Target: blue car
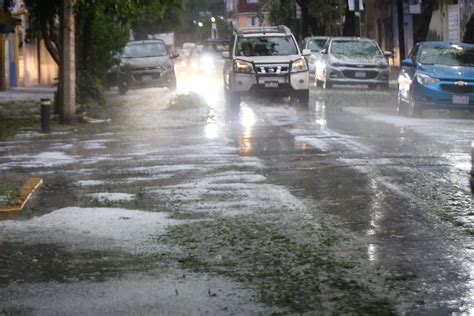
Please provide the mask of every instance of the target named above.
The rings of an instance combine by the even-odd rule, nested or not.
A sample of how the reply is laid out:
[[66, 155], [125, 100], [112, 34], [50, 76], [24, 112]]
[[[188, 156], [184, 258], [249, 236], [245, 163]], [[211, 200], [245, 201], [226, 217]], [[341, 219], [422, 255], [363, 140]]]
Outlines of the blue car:
[[455, 109], [474, 110], [474, 45], [470, 44], [445, 42], [421, 42], [415, 46], [408, 59], [403, 60], [398, 79], [399, 86], [397, 111], [401, 114], [405, 114], [412, 117], [421, 117], [424, 109]]

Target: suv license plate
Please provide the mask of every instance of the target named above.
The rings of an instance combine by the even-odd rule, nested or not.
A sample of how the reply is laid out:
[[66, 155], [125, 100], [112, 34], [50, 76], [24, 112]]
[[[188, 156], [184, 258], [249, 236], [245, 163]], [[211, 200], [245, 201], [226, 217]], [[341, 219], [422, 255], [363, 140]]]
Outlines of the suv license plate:
[[278, 88], [279, 84], [277, 81], [266, 81], [265, 83], [264, 81], [264, 86], [267, 88]]
[[152, 81], [152, 76], [150, 75], [143, 75], [141, 78], [141, 80], [147, 82]]
[[366, 73], [364, 72], [355, 72], [355, 77], [358, 78], [366, 78]]
[[469, 96], [456, 96], [456, 95], [452, 97], [452, 103], [455, 104], [459, 104], [468, 105], [470, 102]]

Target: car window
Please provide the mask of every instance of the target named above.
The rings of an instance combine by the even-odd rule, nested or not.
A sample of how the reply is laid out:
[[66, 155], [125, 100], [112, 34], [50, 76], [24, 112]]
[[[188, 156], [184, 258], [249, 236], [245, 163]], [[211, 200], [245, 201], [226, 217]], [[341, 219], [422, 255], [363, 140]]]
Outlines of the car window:
[[127, 58], [134, 58], [155, 57], [159, 57], [168, 55], [167, 49], [165, 44], [161, 42], [155, 42], [153, 43], [141, 43], [128, 45], [124, 48], [122, 53], [122, 57]]
[[331, 54], [336, 54], [348, 56], [381, 56], [382, 52], [376, 44], [375, 42], [369, 41], [348, 40], [340, 41], [332, 41], [331, 50]]
[[461, 66], [474, 67], [474, 48], [469, 48], [463, 47], [456, 45], [451, 45], [449, 46], [424, 46], [420, 53], [420, 63], [425, 64], [432, 64], [452, 66]]
[[291, 36], [266, 36], [264, 37], [239, 37], [236, 44], [235, 53], [236, 56], [267, 56], [290, 55], [298, 54], [298, 50], [295, 42]]
[[313, 52], [318, 52], [322, 50], [326, 42], [326, 40], [324, 39], [313, 39], [308, 41], [307, 48], [311, 50]]

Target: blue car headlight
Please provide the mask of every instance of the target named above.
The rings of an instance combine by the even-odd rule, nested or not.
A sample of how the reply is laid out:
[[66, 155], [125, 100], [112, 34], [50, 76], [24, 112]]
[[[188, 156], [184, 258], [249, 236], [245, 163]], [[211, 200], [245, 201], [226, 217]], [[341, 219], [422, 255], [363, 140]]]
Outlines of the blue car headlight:
[[417, 72], [416, 77], [417, 82], [423, 85], [427, 85], [434, 84], [440, 82], [440, 81], [438, 78], [434, 78], [426, 74], [418, 73]]

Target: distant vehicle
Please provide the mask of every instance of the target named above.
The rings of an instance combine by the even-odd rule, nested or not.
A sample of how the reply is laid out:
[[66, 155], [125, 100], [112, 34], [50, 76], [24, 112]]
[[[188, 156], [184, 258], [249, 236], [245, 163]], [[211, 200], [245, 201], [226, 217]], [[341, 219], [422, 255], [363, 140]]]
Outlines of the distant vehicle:
[[371, 89], [379, 86], [383, 88], [388, 88], [390, 72], [387, 58], [393, 54], [389, 51], [383, 52], [375, 41], [371, 39], [354, 37], [335, 37], [329, 39], [321, 53], [321, 59], [316, 62], [316, 85], [326, 88], [330, 88], [335, 84], [367, 84]]
[[146, 87], [167, 87], [173, 91], [176, 87], [176, 76], [172, 59], [177, 57], [177, 54], [170, 54], [163, 40], [146, 40], [142, 41], [136, 41], [128, 42], [117, 59], [117, 65], [111, 68], [108, 75], [108, 85], [118, 85], [120, 94], [124, 94], [130, 89]]
[[399, 86], [397, 111], [401, 114], [406, 114], [410, 116], [421, 116], [424, 109], [474, 109], [474, 44], [443, 42], [421, 42], [415, 46], [408, 59], [403, 60], [398, 79]]
[[222, 51], [229, 51], [229, 40], [220, 39], [222, 40], [209, 40], [201, 47], [198, 46], [192, 50], [188, 58], [187, 67], [188, 65], [188, 70], [202, 72], [207, 73], [211, 73], [222, 69], [224, 62], [222, 55]]
[[311, 79], [315, 79], [316, 69], [316, 62], [321, 58], [320, 55], [321, 50], [324, 48], [329, 38], [324, 36], [313, 36], [311, 37], [306, 37], [303, 42], [301, 49], [307, 49], [311, 50], [311, 55], [308, 59], [309, 75]]
[[307, 62], [305, 58], [311, 55], [311, 50], [305, 50], [301, 52], [291, 31], [284, 26], [276, 27], [258, 27], [236, 28], [231, 41], [231, 50], [221, 53], [225, 60], [224, 69], [224, 87], [226, 98], [229, 104], [235, 105], [240, 104], [241, 96], [252, 94], [266, 94], [289, 96], [296, 99], [303, 104], [309, 104], [309, 82]]

